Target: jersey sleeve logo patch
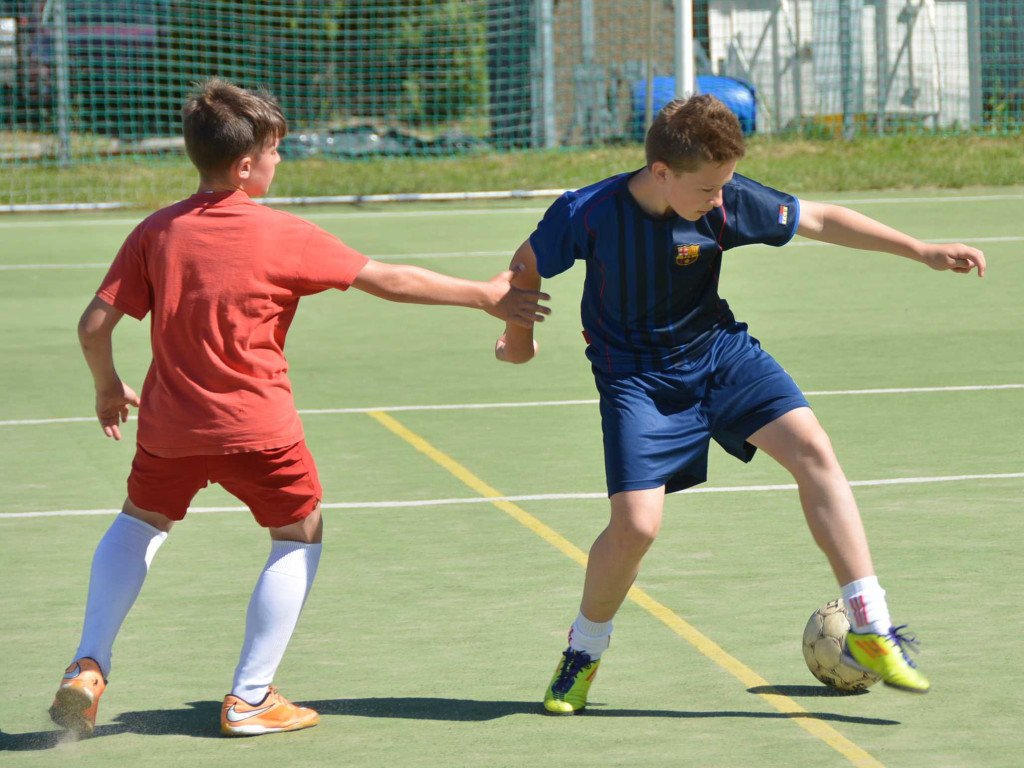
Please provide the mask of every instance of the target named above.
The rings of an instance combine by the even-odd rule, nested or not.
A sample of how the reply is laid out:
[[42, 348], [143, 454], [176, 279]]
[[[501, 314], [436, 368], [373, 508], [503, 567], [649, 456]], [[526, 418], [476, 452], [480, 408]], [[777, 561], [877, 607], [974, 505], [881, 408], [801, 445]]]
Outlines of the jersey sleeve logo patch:
[[676, 245], [676, 249], [675, 260], [677, 265], [687, 267], [697, 261], [700, 255], [700, 245], [696, 244], [685, 244], [683, 245]]
[[786, 225], [788, 221], [789, 206], [781, 205], [780, 204], [778, 218], [778, 223], [781, 225]]

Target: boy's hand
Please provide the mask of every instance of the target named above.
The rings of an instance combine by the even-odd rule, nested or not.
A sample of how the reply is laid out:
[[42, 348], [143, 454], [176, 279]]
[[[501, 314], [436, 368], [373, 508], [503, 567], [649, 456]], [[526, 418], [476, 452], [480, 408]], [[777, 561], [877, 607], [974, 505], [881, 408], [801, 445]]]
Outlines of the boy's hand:
[[119, 422], [127, 422], [129, 414], [129, 406], [139, 407], [140, 399], [133, 389], [118, 379], [112, 388], [103, 391], [97, 390], [96, 397], [96, 412], [105, 436], [120, 440]]
[[550, 301], [550, 295], [539, 291], [517, 289], [510, 283], [521, 267], [517, 270], [507, 269], [488, 281], [495, 291], [494, 305], [485, 309], [488, 313], [509, 323], [527, 328], [532, 327], [535, 322], [542, 322], [545, 315], [549, 315], [551, 311], [548, 307], [541, 305], [539, 301]]
[[933, 269], [942, 271], [949, 270], [962, 274], [966, 274], [976, 267], [978, 271], [978, 276], [983, 278], [986, 268], [986, 262], [983, 252], [967, 245], [957, 243], [955, 244], [929, 245], [921, 254], [921, 261]]
[[528, 362], [539, 351], [539, 346], [537, 341], [533, 339], [533, 351], [532, 355], [519, 357], [509, 355], [506, 338], [506, 334], [502, 334], [497, 340], [495, 344], [495, 357], [500, 361], [518, 364]]

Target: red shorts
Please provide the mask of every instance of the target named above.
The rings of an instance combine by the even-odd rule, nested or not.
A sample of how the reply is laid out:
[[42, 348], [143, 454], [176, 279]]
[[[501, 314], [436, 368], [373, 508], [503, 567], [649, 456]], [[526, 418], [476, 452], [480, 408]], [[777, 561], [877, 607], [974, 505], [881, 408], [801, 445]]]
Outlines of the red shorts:
[[316, 507], [323, 495], [314, 461], [303, 440], [290, 446], [262, 451], [217, 455], [198, 455], [174, 458], [159, 457], [138, 446], [127, 483], [128, 495], [133, 504], [142, 509], [159, 513], [173, 520], [182, 520], [194, 495], [211, 482], [217, 483], [248, 506], [257, 522], [264, 527], [282, 527], [305, 519]]

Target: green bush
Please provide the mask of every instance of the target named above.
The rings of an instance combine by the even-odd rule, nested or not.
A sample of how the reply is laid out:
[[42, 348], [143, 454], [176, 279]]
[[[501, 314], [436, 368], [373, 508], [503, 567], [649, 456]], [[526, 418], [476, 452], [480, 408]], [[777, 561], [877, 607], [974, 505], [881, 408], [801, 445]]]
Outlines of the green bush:
[[456, 120], [483, 109], [487, 85], [487, 69], [485, 29], [486, 3], [482, 0], [292, 0], [252, 0], [242, 3], [207, 0], [174, 0], [164, 37], [172, 83], [181, 93], [189, 82], [216, 74], [249, 87], [265, 86], [277, 96], [290, 120], [298, 124], [316, 124], [351, 118], [397, 118], [411, 124], [428, 125]]

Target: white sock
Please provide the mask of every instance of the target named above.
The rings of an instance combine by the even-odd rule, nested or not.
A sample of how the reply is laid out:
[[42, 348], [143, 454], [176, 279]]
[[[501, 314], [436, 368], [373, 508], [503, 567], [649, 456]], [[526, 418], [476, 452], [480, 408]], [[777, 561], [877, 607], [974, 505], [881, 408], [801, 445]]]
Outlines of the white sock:
[[119, 514], [98, 544], [93, 557], [82, 637], [74, 658], [91, 657], [99, 664], [105, 678], [110, 674], [113, 643], [122, 624], [138, 595], [155, 554], [169, 534], [126, 514]]
[[253, 705], [259, 704], [264, 698], [296, 625], [303, 606], [315, 577], [323, 545], [273, 540], [269, 558], [252, 594], [247, 613], [245, 639], [236, 671], [231, 693]]
[[870, 576], [842, 586], [842, 597], [851, 626], [852, 631], [859, 633], [869, 632], [879, 634], [887, 634], [892, 625], [885, 597], [885, 592], [881, 587], [876, 576]]
[[585, 652], [595, 661], [601, 658], [604, 651], [609, 647], [612, 628], [612, 621], [602, 622], [594, 622], [589, 620], [580, 611], [569, 632], [569, 644], [571, 649]]

